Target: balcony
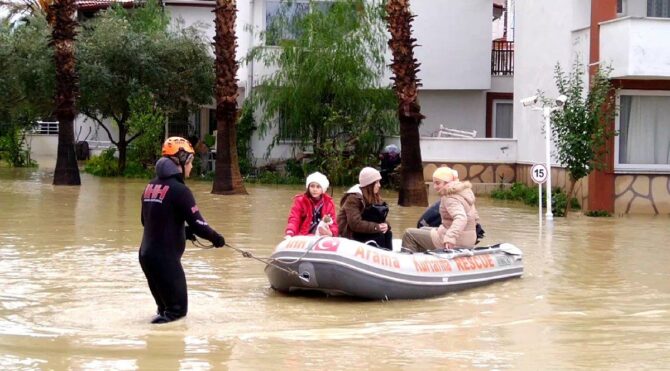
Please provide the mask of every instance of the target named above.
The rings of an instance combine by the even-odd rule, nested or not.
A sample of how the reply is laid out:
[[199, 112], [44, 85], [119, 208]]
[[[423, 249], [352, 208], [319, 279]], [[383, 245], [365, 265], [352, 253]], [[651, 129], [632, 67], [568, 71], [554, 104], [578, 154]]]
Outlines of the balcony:
[[601, 63], [613, 67], [611, 77], [623, 79], [670, 79], [670, 51], [667, 40], [670, 40], [670, 18], [652, 18], [626, 17], [601, 23], [600, 28], [600, 53]]
[[491, 76], [513, 76], [514, 68], [514, 41], [493, 41], [491, 57]]

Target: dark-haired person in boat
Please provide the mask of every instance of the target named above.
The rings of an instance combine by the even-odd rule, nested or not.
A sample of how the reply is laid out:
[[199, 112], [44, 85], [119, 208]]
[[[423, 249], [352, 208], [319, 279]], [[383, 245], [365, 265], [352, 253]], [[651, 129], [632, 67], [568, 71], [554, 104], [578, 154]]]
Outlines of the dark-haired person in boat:
[[359, 184], [352, 187], [346, 192], [341, 201], [341, 208], [337, 217], [337, 222], [339, 226], [340, 236], [365, 243], [372, 240], [380, 247], [386, 249], [392, 249], [392, 234], [390, 225], [386, 221], [389, 209], [387, 204], [382, 200], [380, 192], [381, 173], [372, 167], [364, 167], [359, 174]]
[[331, 221], [335, 220], [336, 215], [334, 203], [332, 199], [326, 192], [329, 186], [329, 181], [325, 175], [317, 171], [309, 175], [306, 179], [306, 192], [296, 195], [289, 213], [287, 224], [285, 231], [285, 238], [301, 235], [312, 235], [317, 234], [323, 236], [338, 236], [338, 225], [332, 221], [329, 226], [322, 225], [318, 231], [319, 224], [326, 216], [330, 217]]
[[152, 179], [146, 187], [142, 196], [141, 220], [144, 227], [142, 242], [139, 251], [139, 260], [157, 307], [157, 314], [150, 323], [164, 323], [174, 321], [187, 315], [188, 306], [186, 278], [180, 261], [185, 248], [185, 237], [196, 235], [211, 241], [215, 247], [225, 246], [224, 237], [208, 226], [200, 213], [190, 189], [184, 184], [184, 178], [190, 175], [194, 153], [192, 146], [186, 139], [179, 137], [171, 137], [166, 140], [162, 148], [162, 157], [156, 163], [156, 178]]
[[433, 188], [441, 197], [439, 209], [441, 219], [441, 223], [438, 228], [408, 228], [403, 235], [402, 246], [413, 251], [423, 251], [436, 249], [473, 248], [477, 242], [477, 235], [476, 228], [479, 218], [475, 205], [475, 198], [470, 182], [461, 182], [456, 171], [448, 167], [439, 167], [433, 174]]

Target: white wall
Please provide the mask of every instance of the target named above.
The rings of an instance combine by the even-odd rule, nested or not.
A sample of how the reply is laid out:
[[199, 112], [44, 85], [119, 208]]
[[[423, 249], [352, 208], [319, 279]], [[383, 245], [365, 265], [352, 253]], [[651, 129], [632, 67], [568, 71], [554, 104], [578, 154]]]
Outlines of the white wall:
[[26, 137], [26, 143], [30, 150], [31, 154], [31, 158], [38, 158], [51, 157], [56, 158], [57, 154], [58, 136], [57, 134], [51, 135], [34, 135], [28, 134]]
[[[170, 13], [173, 20], [182, 20], [185, 26], [198, 25], [201, 29], [206, 37], [212, 42], [215, 34], [213, 6], [212, 1], [204, 2], [180, 0], [166, 0], [166, 8]], [[251, 33], [244, 28], [251, 23], [251, 5], [253, 1], [237, 1], [238, 14], [237, 12], [236, 33], [238, 38], [237, 42], [236, 57], [238, 60], [243, 58], [247, 53], [249, 49], [251, 38]], [[242, 63], [239, 68], [237, 74], [239, 87], [245, 88], [248, 77], [248, 72], [247, 65]], [[205, 4], [202, 6], [193, 6], [194, 3]], [[210, 52], [213, 56], [213, 45]]]
[[515, 18], [516, 28], [515, 32], [514, 121], [514, 131], [518, 144], [518, 163], [545, 162], [545, 138], [542, 132], [543, 122], [541, 113], [524, 107], [518, 103], [520, 99], [536, 94], [538, 89], [544, 92], [547, 97], [554, 97], [558, 94], [554, 79], [554, 68], [557, 62], [565, 69], [569, 70], [573, 60], [573, 50], [572, 46], [574, 26], [583, 22], [590, 17], [580, 17], [579, 22], [574, 19], [574, 14], [584, 11], [583, 1], [574, 0], [557, 2], [549, 1], [517, 1]]
[[[591, 18], [590, 20], [591, 12], [590, 13], [591, 5], [591, 0], [569, 0], [570, 6], [569, 11], [564, 14], [570, 18], [570, 22], [572, 30], [581, 29], [581, 28], [590, 27]], [[563, 10], [561, 13], [565, 12], [567, 10]]]
[[417, 15], [414, 22], [414, 34], [420, 47], [415, 48], [415, 57], [421, 63], [419, 77], [422, 81], [424, 89], [488, 89], [490, 85], [490, 73], [492, 0], [451, 0], [447, 1], [425, 0], [416, 0], [411, 3], [412, 13]]
[[488, 92], [507, 93], [513, 93], [514, 89], [514, 76], [491, 76], [491, 87]]
[[[490, 64], [492, 27], [491, 22], [492, 0], [452, 0], [446, 1], [416, 0], [411, 3], [411, 11], [417, 15], [414, 22], [414, 34], [420, 46], [415, 49], [415, 55], [421, 64], [419, 75], [423, 85], [419, 97], [423, 112], [426, 117], [420, 130], [426, 135], [439, 128], [440, 123], [449, 127], [464, 130], [477, 130], [479, 137], [485, 136], [485, 90], [491, 88]], [[251, 47], [250, 43], [263, 45], [257, 34], [265, 29], [265, 0], [243, 0], [237, 2], [238, 10], [237, 34], [238, 38], [237, 58], [244, 56]], [[212, 6], [175, 6], [181, 4], [209, 3], [196, 0], [167, 0], [167, 4], [173, 18], [182, 18], [187, 26], [205, 20], [207, 37], [213, 38], [214, 32]], [[262, 75], [271, 71], [259, 63], [248, 66], [242, 65], [238, 72], [241, 86], [247, 81], [258, 82]], [[274, 133], [270, 131], [264, 139], [256, 136], [252, 139], [252, 149], [259, 164], [265, 163], [263, 157]], [[275, 146], [269, 158], [286, 158], [294, 155], [294, 150], [288, 144]], [[499, 82], [495, 91], [512, 92], [511, 81]], [[254, 35], [248, 29], [253, 22]]]
[[600, 28], [601, 43], [600, 41], [601, 60], [613, 67], [611, 76], [617, 78], [662, 78], [666, 79], [670, 77], [670, 50], [667, 46], [670, 38], [670, 19], [650, 18], [636, 18], [626, 17], [603, 23]]
[[[423, 162], [439, 162], [441, 161], [475, 163], [507, 163], [512, 164], [516, 162], [517, 152], [517, 142], [513, 139], [483, 138], [471, 139], [449, 138], [436, 138], [422, 137], [420, 144]], [[387, 139], [386, 144], [395, 144], [400, 148], [400, 137], [392, 137]]]
[[426, 117], [419, 128], [421, 136], [429, 136], [439, 128], [441, 124], [448, 128], [471, 131], [472, 130], [477, 130], [477, 137], [485, 137], [485, 122], [486, 96], [484, 91], [479, 91], [461, 90], [457, 91], [443, 90], [421, 90], [419, 93], [419, 102], [422, 114]]
[[[105, 142], [110, 140], [109, 136], [105, 130], [93, 120], [81, 114], [76, 117], [74, 125], [74, 129], [75, 141], [100, 141]], [[118, 140], [118, 128], [110, 118], [102, 121], [110, 131], [114, 140]]]
[[[91, 150], [92, 154], [99, 154], [98, 146], [101, 144], [107, 146], [110, 140], [106, 131], [92, 120], [81, 114], [76, 117], [74, 124], [74, 141], [88, 141], [91, 146]], [[31, 151], [31, 157], [36, 158], [56, 158], [57, 154], [58, 134], [45, 135], [37, 134], [27, 134], [27, 141]], [[109, 120], [104, 121], [110, 131], [114, 140], [118, 140], [118, 128]]]

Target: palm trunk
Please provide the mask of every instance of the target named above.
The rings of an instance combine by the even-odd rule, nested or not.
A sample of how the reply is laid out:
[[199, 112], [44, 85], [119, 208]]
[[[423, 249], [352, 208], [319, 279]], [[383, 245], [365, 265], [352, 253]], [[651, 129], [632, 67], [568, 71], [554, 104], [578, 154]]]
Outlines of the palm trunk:
[[237, 43], [235, 34], [236, 6], [236, 0], [217, 0], [215, 10], [215, 27], [216, 33], [214, 38], [216, 79], [215, 94], [216, 100], [217, 138], [217, 155], [212, 193], [217, 194], [247, 194], [240, 172], [237, 151], [236, 127], [238, 116], [237, 100], [238, 96], [238, 88], [236, 76], [238, 66], [235, 56]]
[[76, 116], [75, 100], [78, 94], [78, 81], [75, 70], [75, 40], [77, 23], [75, 19], [76, 9], [75, 0], [55, 0], [48, 11], [47, 16], [52, 28], [52, 40], [50, 44], [53, 45], [56, 70], [56, 92], [55, 101], [56, 109], [55, 113], [59, 123], [59, 131], [57, 157], [53, 185], [77, 185], [81, 184], [74, 143], [74, 120]]
[[414, 17], [409, 10], [409, 0], [389, 0], [386, 6], [388, 27], [391, 37], [388, 44], [393, 55], [392, 67], [395, 93], [398, 99], [398, 112], [400, 124], [401, 150], [401, 180], [398, 203], [401, 206], [427, 206], [427, 190], [424, 182], [422, 161], [420, 148], [419, 125], [424, 117], [421, 113], [418, 101], [418, 87], [421, 85], [417, 76], [419, 64], [414, 57], [413, 52], [416, 39], [412, 38], [411, 23]]

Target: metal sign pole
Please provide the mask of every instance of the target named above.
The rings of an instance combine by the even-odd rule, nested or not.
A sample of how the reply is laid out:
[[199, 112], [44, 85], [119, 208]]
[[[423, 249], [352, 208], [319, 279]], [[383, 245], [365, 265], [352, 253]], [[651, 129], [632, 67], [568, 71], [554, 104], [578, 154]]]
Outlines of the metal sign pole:
[[540, 227], [542, 224], [542, 184], [540, 183], [538, 183], [538, 187], [539, 195], [538, 199], [539, 215], [539, 221]]
[[550, 123], [552, 108], [546, 106], [543, 111], [545, 122], [546, 148], [546, 168], [547, 172], [546, 183], [546, 197], [547, 201], [546, 214], [546, 220], [553, 220], [552, 206], [551, 183], [551, 160], [550, 156], [551, 136], [551, 125]]
[[541, 219], [542, 221], [542, 186], [544, 182], [548, 180], [548, 172], [546, 167], [542, 164], [536, 163], [531, 168], [530, 172], [531, 178], [534, 182], [538, 184], [538, 205], [539, 213], [540, 225], [542, 224]]

